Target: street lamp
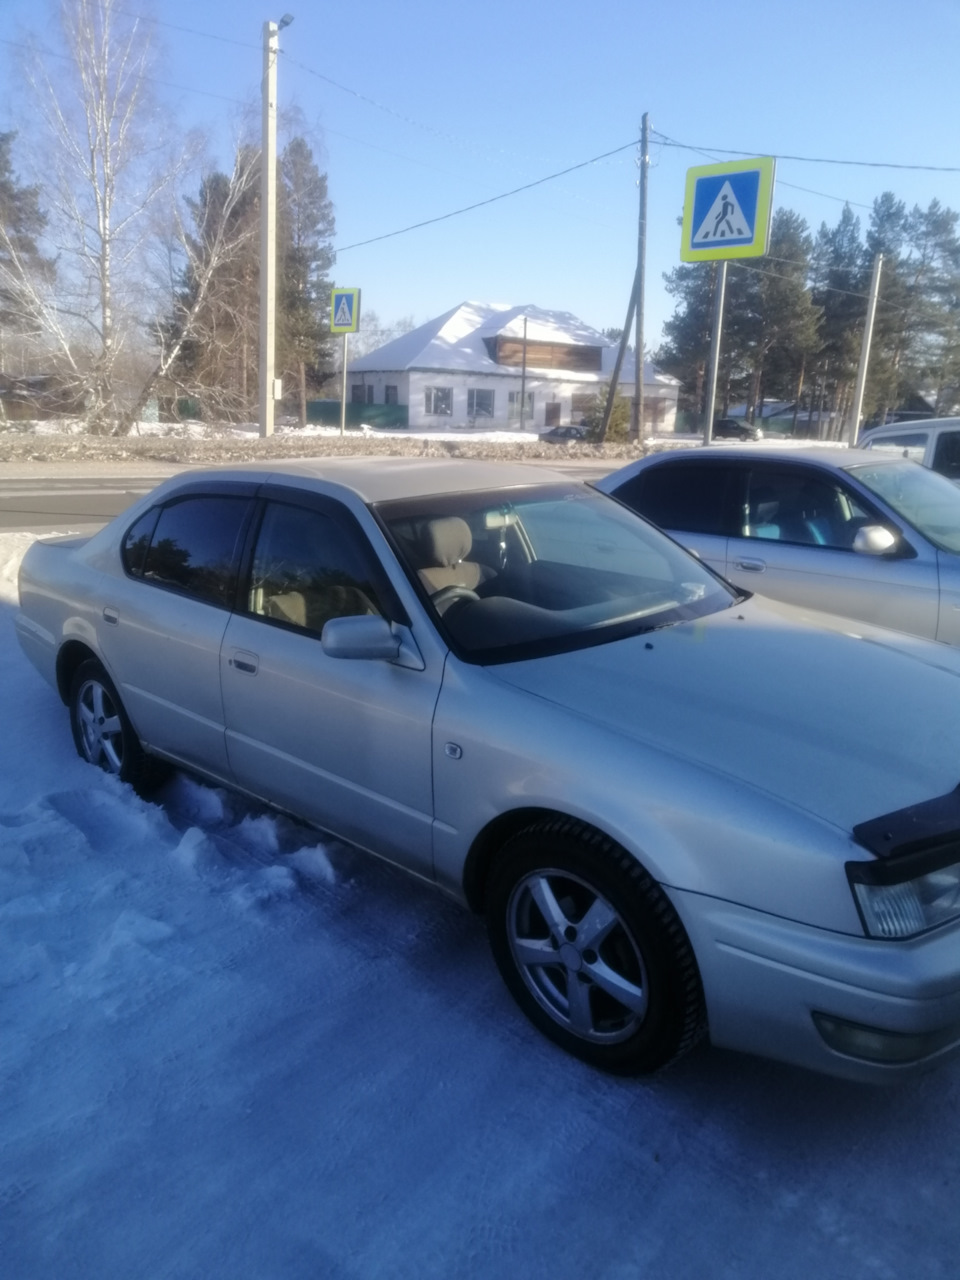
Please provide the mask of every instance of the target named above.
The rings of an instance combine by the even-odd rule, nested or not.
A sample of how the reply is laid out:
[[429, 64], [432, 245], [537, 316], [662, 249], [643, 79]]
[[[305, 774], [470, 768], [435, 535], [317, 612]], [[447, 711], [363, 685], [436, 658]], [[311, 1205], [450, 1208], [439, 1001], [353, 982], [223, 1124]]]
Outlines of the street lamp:
[[278, 31], [292, 24], [293, 16], [285, 13], [278, 23], [265, 21], [263, 31], [261, 194], [260, 334], [259, 369], [259, 416], [260, 436], [265, 437], [273, 434], [275, 402], [278, 389], [275, 384], [275, 306], [276, 284], [276, 144]]

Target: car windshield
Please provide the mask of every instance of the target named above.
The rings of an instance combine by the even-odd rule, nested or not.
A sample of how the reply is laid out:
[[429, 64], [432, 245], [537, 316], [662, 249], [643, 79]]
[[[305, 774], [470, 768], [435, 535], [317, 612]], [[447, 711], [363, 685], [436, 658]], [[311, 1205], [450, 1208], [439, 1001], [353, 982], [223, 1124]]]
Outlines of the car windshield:
[[492, 492], [466, 493], [378, 504], [376, 511], [411, 579], [427, 594], [439, 628], [457, 651], [475, 661], [495, 661], [589, 645], [695, 618], [729, 607], [739, 596], [698, 561], [620, 503], [584, 485], [544, 485]]
[[893, 510], [937, 547], [950, 552], [960, 553], [960, 489], [951, 481], [939, 474], [908, 460], [884, 465], [857, 465], [846, 468], [858, 481], [888, 504]]

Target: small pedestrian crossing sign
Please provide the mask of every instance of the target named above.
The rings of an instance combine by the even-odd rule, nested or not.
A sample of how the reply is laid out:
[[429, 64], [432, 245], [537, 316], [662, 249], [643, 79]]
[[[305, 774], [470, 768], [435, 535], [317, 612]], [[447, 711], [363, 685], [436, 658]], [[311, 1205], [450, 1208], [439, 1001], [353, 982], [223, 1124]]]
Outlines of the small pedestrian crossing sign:
[[766, 252], [771, 218], [775, 163], [774, 158], [765, 157], [751, 160], [696, 167], [688, 170], [684, 210], [681, 255], [683, 261], [716, 260], [762, 256]]
[[345, 289], [333, 288], [331, 302], [331, 320], [330, 329], [331, 333], [354, 333], [358, 331], [360, 311], [360, 289]]

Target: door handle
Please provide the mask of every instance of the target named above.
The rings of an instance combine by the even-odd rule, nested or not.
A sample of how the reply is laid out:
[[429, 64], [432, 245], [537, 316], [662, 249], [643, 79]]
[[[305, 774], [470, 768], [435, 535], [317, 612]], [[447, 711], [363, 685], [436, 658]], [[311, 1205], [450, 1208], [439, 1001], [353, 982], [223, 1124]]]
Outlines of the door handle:
[[763, 572], [766, 566], [764, 560], [744, 558], [734, 562], [736, 568], [751, 572]]
[[229, 664], [237, 670], [246, 674], [256, 674], [258, 670], [259, 660], [257, 655], [246, 651], [235, 651], [229, 659]]
[[109, 607], [104, 607], [102, 613], [104, 621], [115, 626], [119, 623], [119, 613], [115, 608]]

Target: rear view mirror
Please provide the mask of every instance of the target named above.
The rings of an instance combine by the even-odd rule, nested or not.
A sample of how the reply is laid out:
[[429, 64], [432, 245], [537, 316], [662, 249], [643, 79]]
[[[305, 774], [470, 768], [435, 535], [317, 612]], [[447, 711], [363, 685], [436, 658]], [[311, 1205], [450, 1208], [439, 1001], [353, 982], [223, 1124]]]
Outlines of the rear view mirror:
[[388, 620], [378, 615], [336, 617], [327, 621], [321, 634], [321, 646], [327, 657], [391, 662], [399, 666], [417, 670], [424, 670], [424, 661], [409, 627]]
[[392, 661], [398, 657], [400, 650], [400, 637], [394, 634], [389, 623], [381, 616], [352, 616], [329, 619], [324, 626], [321, 638], [322, 649], [328, 657]]
[[898, 542], [897, 536], [884, 526], [872, 524], [864, 526], [857, 530], [853, 543], [853, 550], [858, 553], [877, 556], [886, 554], [895, 548]]

